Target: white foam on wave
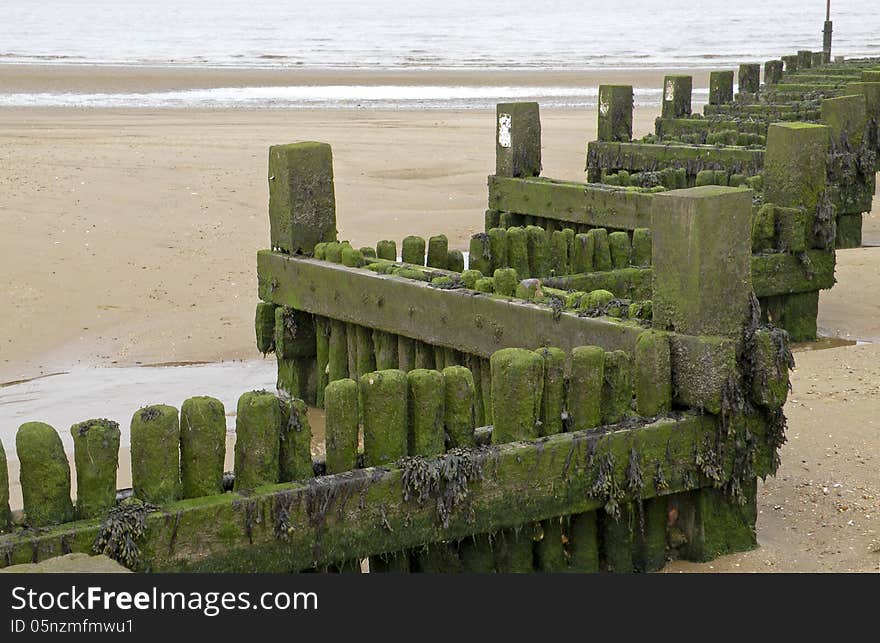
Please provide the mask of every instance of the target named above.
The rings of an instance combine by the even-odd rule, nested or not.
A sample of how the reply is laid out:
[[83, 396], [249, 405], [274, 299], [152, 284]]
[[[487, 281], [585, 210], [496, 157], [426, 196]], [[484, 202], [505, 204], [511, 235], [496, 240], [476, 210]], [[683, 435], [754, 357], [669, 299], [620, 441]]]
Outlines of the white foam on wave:
[[[462, 109], [489, 108], [504, 100], [537, 100], [545, 107], [591, 107], [596, 105], [598, 89], [593, 87], [487, 86], [418, 85], [304, 85], [286, 86], [229, 87], [136, 93], [86, 93], [64, 92], [14, 93], [0, 94], [0, 106], [9, 107], [146, 108], [357, 108]], [[659, 104], [661, 96], [660, 88], [636, 88], [634, 92], [636, 105], [653, 106]], [[693, 92], [697, 101], [708, 96], [708, 89], [698, 88]]]

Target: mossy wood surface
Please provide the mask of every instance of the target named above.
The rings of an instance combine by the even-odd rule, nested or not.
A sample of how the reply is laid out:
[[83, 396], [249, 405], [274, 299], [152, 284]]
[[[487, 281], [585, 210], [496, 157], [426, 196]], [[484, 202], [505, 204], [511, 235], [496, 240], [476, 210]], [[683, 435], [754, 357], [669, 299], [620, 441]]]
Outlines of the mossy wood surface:
[[[523, 443], [518, 442], [468, 451], [480, 464], [481, 478], [467, 481], [467, 493], [446, 517], [446, 526], [439, 520], [437, 499], [433, 496], [419, 500], [417, 495], [405, 501], [405, 471], [396, 464], [387, 468], [369, 468], [303, 482], [262, 486], [246, 496], [232, 493], [176, 502], [146, 516], [146, 529], [140, 544], [140, 570], [156, 572], [207, 571], [242, 572], [294, 571], [436, 542], [461, 539], [472, 534], [490, 533], [536, 521], [603, 508], [610, 499], [622, 503], [633, 499], [628, 482], [631, 453], [637, 451], [643, 472], [663, 470], [664, 485], [642, 484], [639, 495], [644, 499], [712, 485], [704, 475], [706, 458], [697, 456], [695, 445], [714, 444], [715, 477], [723, 483], [734, 475], [736, 452], [732, 438], [724, 438], [716, 419], [707, 415], [686, 415], [679, 419], [664, 418], [647, 425], [558, 434]], [[89, 552], [100, 528], [100, 520], [86, 520], [38, 531], [0, 535], [0, 566], [41, 560], [69, 552]], [[750, 453], [752, 475], [765, 476], [772, 469], [772, 453], [764, 436], [763, 423], [745, 418], [738, 420], [734, 431], [749, 431], [756, 447]], [[616, 491], [610, 497], [596, 492], [599, 475]]]
[[651, 217], [651, 195], [595, 184], [539, 178], [518, 179], [494, 176], [488, 178], [489, 192], [489, 207], [496, 210], [540, 217], [576, 224], [620, 230], [631, 230], [642, 227], [650, 227]]

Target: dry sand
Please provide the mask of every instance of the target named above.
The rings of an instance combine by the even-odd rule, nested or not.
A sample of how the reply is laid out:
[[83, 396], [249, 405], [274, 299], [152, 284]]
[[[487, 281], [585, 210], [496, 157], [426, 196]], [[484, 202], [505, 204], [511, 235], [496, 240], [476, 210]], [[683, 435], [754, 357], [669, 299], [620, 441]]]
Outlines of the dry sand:
[[[486, 177], [493, 169], [493, 116], [491, 112], [257, 111], [0, 109], [0, 220], [3, 224], [0, 280], [0, 383], [60, 371], [78, 363], [103, 365], [235, 359], [256, 356], [251, 319], [256, 298], [255, 251], [268, 245], [266, 158], [269, 144], [319, 139], [333, 144], [340, 232], [357, 245], [414, 234], [446, 233], [456, 248], [481, 227], [486, 201]], [[674, 563], [669, 571], [877, 571], [880, 558], [879, 410], [880, 344], [798, 352], [793, 391], [787, 410], [790, 430], [779, 475], [759, 486], [759, 550], [700, 565]], [[838, 252], [838, 285], [820, 299], [820, 326], [840, 336], [880, 341], [880, 247]], [[595, 138], [595, 110], [543, 112], [544, 175], [582, 180], [586, 141]], [[183, 72], [132, 81], [103, 70], [69, 76], [48, 68], [40, 77], [2, 67], [0, 77], [25, 92], [57, 83], [82, 91], [105, 88], [194, 86]], [[865, 219], [865, 242], [880, 242], [880, 209]], [[652, 127], [653, 109], [636, 111], [636, 135], [647, 133]], [[205, 75], [202, 86], [230, 85], [233, 75]]]

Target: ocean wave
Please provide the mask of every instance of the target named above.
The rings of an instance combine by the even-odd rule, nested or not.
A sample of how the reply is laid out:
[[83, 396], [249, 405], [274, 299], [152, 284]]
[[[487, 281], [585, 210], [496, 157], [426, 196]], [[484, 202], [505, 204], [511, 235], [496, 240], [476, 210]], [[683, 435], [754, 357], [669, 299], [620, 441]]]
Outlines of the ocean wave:
[[[548, 108], [563, 108], [592, 107], [596, 105], [598, 91], [597, 87], [560, 87], [413, 85], [323, 85], [319, 86], [290, 86], [234, 87], [137, 93], [63, 93], [53, 92], [0, 94], [0, 107], [144, 108], [256, 108], [429, 109], [482, 109], [494, 107], [496, 103], [510, 100], [525, 101], [533, 100]], [[659, 88], [634, 88], [634, 96], [636, 105], [653, 106], [660, 104], [661, 92]], [[709, 91], [705, 88], [696, 88], [694, 92], [696, 102], [705, 101]]]

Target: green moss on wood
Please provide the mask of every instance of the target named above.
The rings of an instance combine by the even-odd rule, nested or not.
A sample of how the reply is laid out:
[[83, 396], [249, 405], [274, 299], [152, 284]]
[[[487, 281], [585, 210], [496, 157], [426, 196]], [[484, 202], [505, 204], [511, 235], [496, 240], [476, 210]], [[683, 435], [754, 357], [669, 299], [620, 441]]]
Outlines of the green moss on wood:
[[374, 466], [391, 463], [407, 455], [407, 399], [408, 395], [407, 374], [399, 370], [388, 370], [363, 374], [359, 380], [360, 403], [363, 415], [364, 437], [364, 460], [366, 466]]
[[243, 394], [238, 400], [236, 419], [236, 434], [234, 468], [235, 474], [234, 487], [235, 491], [252, 490], [263, 485], [277, 483], [279, 478], [280, 435], [288, 420], [280, 401], [274, 394], [264, 391], [254, 391]]
[[116, 480], [120, 434], [118, 423], [104, 419], [97, 419], [76, 424], [71, 427], [71, 434], [73, 438], [77, 480], [76, 519], [94, 518], [103, 515], [116, 502]]
[[223, 489], [223, 480], [226, 444], [226, 419], [224, 406], [221, 401], [211, 397], [195, 397], [185, 400], [181, 407], [180, 418], [181, 482], [181, 498], [193, 498], [221, 493]]
[[179, 456], [180, 430], [178, 412], [176, 408], [165, 405], [155, 405], [142, 408], [134, 414], [131, 423], [131, 439], [132, 485], [135, 497], [145, 502], [160, 505], [172, 502], [180, 498], [180, 460]]
[[539, 438], [543, 382], [543, 359], [535, 353], [524, 349], [509, 348], [496, 351], [491, 358], [491, 381], [492, 411], [494, 426], [492, 437], [493, 444]]

